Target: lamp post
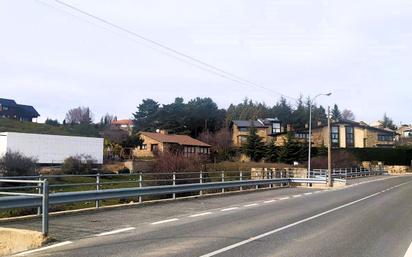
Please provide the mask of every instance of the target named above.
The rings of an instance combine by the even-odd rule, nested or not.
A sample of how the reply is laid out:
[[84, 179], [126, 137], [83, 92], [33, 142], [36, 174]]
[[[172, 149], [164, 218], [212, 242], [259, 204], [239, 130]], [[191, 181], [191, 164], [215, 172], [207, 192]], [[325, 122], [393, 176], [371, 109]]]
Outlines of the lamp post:
[[321, 93], [317, 95], [311, 100], [310, 99], [309, 114], [309, 126], [308, 145], [308, 166], [307, 175], [308, 179], [310, 177], [311, 165], [311, 155], [312, 137], [311, 135], [312, 131], [312, 104], [316, 99], [317, 97], [322, 96], [329, 96], [333, 93]]

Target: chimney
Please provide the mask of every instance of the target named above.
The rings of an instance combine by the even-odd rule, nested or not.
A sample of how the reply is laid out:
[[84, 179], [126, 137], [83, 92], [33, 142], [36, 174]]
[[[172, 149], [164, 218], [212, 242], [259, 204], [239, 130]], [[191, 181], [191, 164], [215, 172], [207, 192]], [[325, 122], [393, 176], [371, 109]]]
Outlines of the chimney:
[[305, 128], [308, 128], [309, 127], [307, 123], [305, 124]]
[[156, 129], [156, 133], [163, 134], [163, 135], [167, 135], [168, 134], [167, 130], [163, 129]]
[[293, 130], [292, 127], [292, 125], [291, 124], [287, 124], [286, 127], [286, 131], [289, 132]]

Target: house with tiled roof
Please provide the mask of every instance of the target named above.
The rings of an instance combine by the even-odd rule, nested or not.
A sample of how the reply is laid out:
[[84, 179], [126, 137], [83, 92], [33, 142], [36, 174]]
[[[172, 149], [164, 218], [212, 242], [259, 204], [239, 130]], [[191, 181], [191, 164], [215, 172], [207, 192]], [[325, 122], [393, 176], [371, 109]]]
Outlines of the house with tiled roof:
[[172, 150], [177, 151], [181, 153], [187, 157], [198, 155], [202, 155], [207, 156], [210, 154], [210, 145], [201, 141], [186, 135], [181, 135], [169, 134], [165, 131], [161, 130], [157, 132], [139, 132], [140, 137], [143, 141], [142, 145], [133, 150], [133, 155], [136, 157], [153, 157], [156, 153], [161, 152], [168, 150]]
[[3, 118], [7, 118], [14, 119], [22, 121], [29, 121], [31, 122], [34, 118], [38, 118], [40, 115], [33, 106], [28, 105], [18, 104], [14, 101], [16, 100], [0, 98], [0, 117]]

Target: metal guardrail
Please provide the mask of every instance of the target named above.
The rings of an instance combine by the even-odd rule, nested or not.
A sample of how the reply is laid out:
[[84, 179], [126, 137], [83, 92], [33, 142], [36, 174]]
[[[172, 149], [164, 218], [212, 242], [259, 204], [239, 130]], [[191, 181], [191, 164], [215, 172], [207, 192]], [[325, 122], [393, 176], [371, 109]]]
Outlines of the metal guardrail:
[[[7, 199], [14, 201], [14, 199], [22, 198], [29, 202], [33, 201], [38, 202], [35, 206], [41, 208], [42, 222], [42, 232], [44, 236], [48, 236], [49, 224], [49, 220], [48, 222], [49, 216], [49, 187], [47, 179], [41, 181], [31, 180], [18, 180], [4, 179], [0, 179], [0, 182], [9, 183], [18, 183], [37, 184], [41, 191], [37, 194], [30, 193], [12, 192], [0, 192], [0, 194], [5, 195], [14, 195], [11, 197], [0, 197], [0, 208], [2, 209], [8, 206]], [[3, 199], [6, 199], [5, 203], [2, 202]], [[25, 207], [24, 205], [21, 207]]]
[[47, 179], [42, 181], [30, 180], [11, 180], [7, 179], [3, 180], [0, 179], [0, 182], [15, 183], [42, 183], [42, 194], [14, 193], [18, 196], [12, 196], [0, 197], [0, 209], [26, 208], [41, 207], [42, 211], [42, 234], [48, 236], [48, 215], [49, 205], [65, 204], [78, 202], [108, 200], [108, 199], [138, 197], [153, 195], [171, 194], [192, 192], [215, 189], [240, 188], [247, 186], [255, 186], [280, 184], [301, 183], [326, 184], [326, 180], [321, 178], [314, 179], [298, 178], [273, 178], [271, 179], [234, 181], [216, 182], [189, 184], [142, 187], [116, 189], [96, 190], [76, 192], [69, 192], [49, 194], [49, 187]]
[[[208, 190], [220, 190], [225, 194], [225, 189], [234, 188], [239, 188], [240, 192], [246, 187], [252, 187], [257, 189], [261, 186], [267, 186], [271, 188], [275, 185], [288, 185], [292, 183], [317, 184], [326, 184], [327, 180], [327, 170], [313, 170], [310, 178], [296, 178], [290, 177], [284, 178], [282, 172], [280, 175], [273, 171], [265, 171], [262, 175], [263, 179], [251, 179], [251, 172], [244, 172], [240, 171], [237, 176], [236, 172], [212, 172], [153, 173], [123, 174], [99, 174], [77, 175], [61, 175], [39, 176], [17, 177], [0, 179], [0, 183], [36, 184], [32, 186], [26, 186], [0, 187], [0, 190], [4, 189], [13, 190], [36, 190], [37, 193], [6, 192], [2, 191], [0, 195], [10, 195], [0, 197], [0, 209], [29, 208], [38, 208], [37, 214], [42, 216], [42, 232], [46, 237], [48, 233], [48, 221], [49, 205], [69, 204], [79, 202], [95, 201], [96, 208], [100, 208], [100, 201], [111, 199], [118, 199], [138, 197], [141, 203], [143, 196], [165, 195], [171, 195], [174, 200], [177, 193], [182, 193], [199, 192], [200, 197]], [[366, 170], [356, 171], [340, 170], [335, 170], [332, 177], [335, 180], [343, 181], [352, 176], [371, 174], [373, 172]], [[71, 177], [87, 177], [96, 178], [95, 182], [59, 184], [49, 184], [49, 180], [54, 178], [61, 179]], [[81, 191], [54, 193], [49, 190], [61, 187], [79, 186], [79, 185], [95, 186], [96, 190]], [[120, 188], [114, 189], [102, 189], [102, 186], [111, 184], [134, 184], [135, 187]], [[107, 182], [102, 182], [100, 178], [106, 178], [109, 177], [124, 177], [130, 180]], [[144, 186], [142, 182], [162, 182], [171, 184], [158, 186]], [[167, 178], [143, 180], [143, 175], [164, 176]], [[211, 174], [218, 174], [218, 176], [211, 176]], [[185, 176], [180, 179], [179, 176]], [[209, 182], [213, 180], [218, 182]], [[377, 174], [374, 170], [373, 174]], [[197, 177], [190, 177], [194, 175]]]
[[[345, 169], [336, 169], [332, 170], [332, 177], [335, 178], [345, 179], [346, 180], [359, 177], [371, 176], [380, 175], [384, 174], [386, 172], [383, 168], [375, 169], [353, 168], [347, 168]], [[328, 177], [328, 170], [326, 169], [315, 169], [309, 173], [311, 178], [322, 177]]]

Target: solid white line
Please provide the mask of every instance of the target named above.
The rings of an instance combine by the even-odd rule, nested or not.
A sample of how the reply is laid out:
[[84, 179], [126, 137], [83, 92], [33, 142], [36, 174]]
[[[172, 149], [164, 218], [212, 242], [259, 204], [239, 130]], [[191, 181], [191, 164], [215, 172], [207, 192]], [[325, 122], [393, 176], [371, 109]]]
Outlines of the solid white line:
[[[217, 255], [230, 250], [246, 244], [263, 238], [284, 230], [315, 219], [325, 215], [358, 203], [366, 200], [370, 198], [378, 195], [382, 193], [381, 192], [377, 192], [377, 193], [372, 194], [354, 201], [345, 204], [329, 210], [315, 215], [284, 226], [267, 232], [250, 238], [228, 246], [206, 254], [199, 257], [209, 257]], [[412, 181], [409, 181], [404, 183], [400, 184], [401, 185], [412, 182]]]
[[296, 195], [291, 196], [294, 198], [297, 198], [303, 196], [300, 194]]
[[191, 215], [188, 217], [196, 217], [208, 215], [213, 213], [211, 212], [203, 212], [205, 213], [200, 213]]
[[268, 201], [264, 201], [264, 203], [271, 203], [277, 201], [275, 200], [266, 200]]
[[244, 207], [249, 207], [256, 206], [260, 205], [257, 203], [254, 203], [250, 204], [244, 205]]
[[129, 227], [127, 228], [119, 229], [111, 231], [101, 233], [96, 235], [97, 237], [109, 235], [120, 233], [128, 231], [133, 230], [136, 228], [134, 227]]
[[41, 251], [50, 249], [66, 245], [71, 244], [73, 243], [70, 241], [66, 241], [64, 242], [63, 242], [48, 246], [40, 248], [33, 250], [22, 252], [15, 255], [13, 256], [26, 256], [26, 255]]
[[404, 256], [405, 257], [412, 257], [412, 243], [411, 243]]
[[229, 208], [223, 209], [221, 210], [222, 212], [234, 210], [240, 208], [238, 207], [233, 207]]
[[283, 200], [290, 199], [290, 197], [282, 197], [284, 198], [280, 198], [279, 200]]
[[171, 222], [179, 220], [180, 219], [174, 218], [171, 219], [163, 220], [151, 223], [151, 225], [155, 225], [160, 224]]

